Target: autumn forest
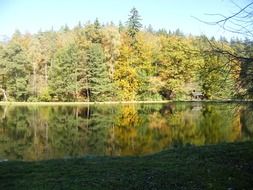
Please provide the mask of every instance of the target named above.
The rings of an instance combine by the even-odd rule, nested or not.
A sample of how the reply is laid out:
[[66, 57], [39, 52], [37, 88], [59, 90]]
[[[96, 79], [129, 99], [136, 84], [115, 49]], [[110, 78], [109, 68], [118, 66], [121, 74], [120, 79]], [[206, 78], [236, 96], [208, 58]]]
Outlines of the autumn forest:
[[251, 56], [252, 45], [249, 39], [227, 39], [223, 37], [218, 39], [199, 36], [185, 35], [181, 30], [169, 31], [164, 29], [154, 30], [151, 25], [147, 27], [142, 26], [140, 13], [134, 8], [130, 11], [128, 21], [117, 24], [111, 23], [103, 24], [97, 19], [93, 22], [89, 22], [85, 24], [80, 23], [75, 27], [70, 29], [67, 25], [56, 31], [52, 30], [40, 32], [33, 34], [22, 34], [17, 30], [11, 39], [0, 43], [0, 100], [17, 101], [67, 101], [71, 102], [78, 101], [95, 101], [168, 100], [189, 100], [191, 92], [195, 91], [203, 93], [205, 99], [243, 99], [251, 98], [253, 94], [252, 80], [253, 76], [253, 68], [246, 58]]

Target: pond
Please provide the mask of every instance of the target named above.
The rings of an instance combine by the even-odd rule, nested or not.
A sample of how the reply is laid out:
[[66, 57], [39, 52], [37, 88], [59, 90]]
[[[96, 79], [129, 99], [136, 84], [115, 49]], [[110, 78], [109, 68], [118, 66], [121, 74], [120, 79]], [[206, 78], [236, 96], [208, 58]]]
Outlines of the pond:
[[63, 158], [106, 155], [109, 156], [120, 156], [143, 155], [152, 154], [166, 149], [184, 146], [196, 146], [221, 143], [226, 142], [236, 142], [249, 140], [253, 139], [253, 105], [244, 103], [218, 103], [190, 102], [188, 103], [150, 104], [121, 104], [113, 105], [57, 106], [0, 106], [0, 160], [41, 160]]

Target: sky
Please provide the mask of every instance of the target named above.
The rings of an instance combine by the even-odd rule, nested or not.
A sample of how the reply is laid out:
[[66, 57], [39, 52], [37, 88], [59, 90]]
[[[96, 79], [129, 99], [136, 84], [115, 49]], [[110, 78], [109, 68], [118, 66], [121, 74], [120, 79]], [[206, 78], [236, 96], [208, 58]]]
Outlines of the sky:
[[215, 17], [207, 14], [220, 14], [229, 15], [235, 11], [235, 5], [229, 0], [0, 0], [0, 39], [6, 36], [10, 37], [17, 29], [23, 33], [37, 33], [39, 30], [44, 31], [52, 29], [57, 30], [62, 26], [67, 25], [71, 28], [77, 25], [79, 21], [83, 24], [89, 21], [93, 21], [97, 18], [102, 23], [106, 23], [112, 21], [117, 25], [121, 20], [123, 24], [127, 21], [130, 10], [134, 7], [137, 8], [142, 19], [142, 24], [148, 26], [150, 23], [154, 29], [164, 28], [168, 30], [174, 31], [178, 28], [186, 34], [199, 35], [205, 34], [210, 37], [214, 36], [218, 39], [220, 35], [229, 38], [235, 35], [224, 31], [219, 27], [206, 24], [199, 21], [196, 18], [206, 21], [212, 21], [216, 19]]

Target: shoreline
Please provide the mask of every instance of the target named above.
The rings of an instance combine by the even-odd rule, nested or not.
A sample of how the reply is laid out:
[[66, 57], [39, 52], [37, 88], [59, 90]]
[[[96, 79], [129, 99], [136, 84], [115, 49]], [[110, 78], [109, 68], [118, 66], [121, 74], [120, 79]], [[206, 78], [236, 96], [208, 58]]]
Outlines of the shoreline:
[[4, 102], [0, 102], [0, 105], [102, 105], [119, 104], [140, 104], [163, 103], [169, 103], [174, 101], [169, 100], [165, 100], [163, 101], [114, 101], [96, 102]]
[[148, 101], [115, 101], [95, 102], [23, 102], [7, 101], [9, 102], [0, 101], [0, 106], [9, 105], [19, 106], [20, 105], [42, 105], [48, 106], [53, 105], [57, 106], [58, 105], [101, 105], [120, 104], [153, 104], [162, 103], [160, 104], [169, 103], [175, 103], [180, 102], [184, 103], [195, 102], [199, 102], [208, 103], [206, 102], [213, 103], [232, 103], [236, 102], [241, 103], [253, 102], [253, 99], [222, 99], [220, 100], [172, 100]]

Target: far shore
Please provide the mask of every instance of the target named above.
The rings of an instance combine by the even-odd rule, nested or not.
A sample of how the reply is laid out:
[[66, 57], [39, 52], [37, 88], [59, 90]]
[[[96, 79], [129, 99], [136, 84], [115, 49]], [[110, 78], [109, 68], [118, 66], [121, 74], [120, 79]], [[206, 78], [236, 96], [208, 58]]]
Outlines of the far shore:
[[240, 102], [253, 102], [253, 99], [219, 99], [215, 100], [169, 100], [151, 101], [153, 100], [147, 101], [114, 101], [96, 102], [24, 102], [0, 101], [0, 105], [12, 105], [16, 106], [23, 105], [46, 105], [44, 106], [53, 105], [93, 105], [100, 104], [98, 105], [109, 104], [150, 104], [163, 103], [182, 102], [208, 102], [219, 103]]

